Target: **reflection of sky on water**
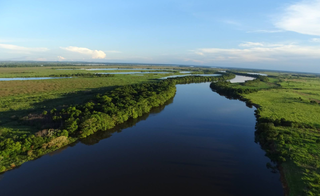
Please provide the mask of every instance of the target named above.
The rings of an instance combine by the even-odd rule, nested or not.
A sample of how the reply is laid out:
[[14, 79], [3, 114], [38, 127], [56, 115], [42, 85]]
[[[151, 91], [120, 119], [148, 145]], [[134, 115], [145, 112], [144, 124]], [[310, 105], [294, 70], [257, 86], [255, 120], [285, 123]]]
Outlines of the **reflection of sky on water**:
[[236, 76], [234, 79], [228, 80], [232, 83], [242, 83], [246, 81], [253, 80], [256, 78], [244, 76], [236, 75]]

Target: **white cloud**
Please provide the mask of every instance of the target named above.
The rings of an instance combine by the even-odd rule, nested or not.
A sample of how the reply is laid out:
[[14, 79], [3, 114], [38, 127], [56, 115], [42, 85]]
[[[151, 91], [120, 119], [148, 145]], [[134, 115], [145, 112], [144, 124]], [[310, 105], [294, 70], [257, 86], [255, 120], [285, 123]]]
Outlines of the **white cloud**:
[[314, 35], [320, 36], [320, 0], [307, 0], [291, 5], [285, 9], [284, 13], [283, 13], [275, 24], [275, 26], [281, 29], [288, 31], [292, 31], [303, 34]]
[[14, 45], [8, 44], [0, 44], [0, 48], [7, 49], [7, 50], [11, 50], [19, 52], [44, 52], [49, 50], [50, 49], [44, 48], [31, 48]]
[[57, 56], [57, 57], [61, 62], [61, 60], [65, 60], [65, 58], [61, 56]]
[[83, 48], [79, 47], [70, 46], [65, 48], [61, 47], [61, 48], [65, 50], [78, 53], [86, 55], [90, 55], [92, 59], [104, 59], [106, 56], [105, 52], [104, 52], [100, 50], [91, 50], [87, 48]]
[[238, 46], [243, 47], [251, 47], [260, 46], [264, 46], [264, 44], [263, 43], [251, 42], [245, 42], [247, 43], [243, 43]]
[[320, 38], [314, 38], [310, 41], [315, 42], [319, 42], [320, 44]]
[[205, 48], [194, 50], [192, 52], [198, 56], [197, 60], [201, 60], [207, 62], [212, 62], [216, 61], [221, 62], [223, 61], [228, 62], [252, 62], [275, 61], [288, 61], [299, 58], [316, 59], [320, 59], [320, 47], [308, 46], [301, 46], [293, 44], [276, 44], [262, 43], [249, 42], [238, 45], [241, 47], [247, 47], [243, 49], [234, 48], [230, 49], [214, 48]]
[[280, 33], [285, 31], [282, 30], [256, 30], [252, 31], [247, 31], [247, 33]]

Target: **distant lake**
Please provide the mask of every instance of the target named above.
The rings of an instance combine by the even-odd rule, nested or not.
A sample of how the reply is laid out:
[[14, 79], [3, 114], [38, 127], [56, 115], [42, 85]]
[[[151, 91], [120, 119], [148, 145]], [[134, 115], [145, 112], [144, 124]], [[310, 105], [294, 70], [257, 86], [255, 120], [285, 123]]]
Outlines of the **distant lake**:
[[132, 69], [128, 68], [95, 68], [91, 69], [86, 69], [84, 70], [91, 71], [106, 70], [173, 70], [171, 69], [155, 69], [139, 68], [130, 68]]
[[109, 72], [107, 73], [95, 73], [98, 74], [147, 74], [151, 73], [156, 74], [166, 74], [171, 72]]
[[174, 75], [161, 78], [159, 79], [165, 79], [179, 77], [194, 76], [221, 76], [221, 74], [188, 74], [186, 75]]
[[153, 109], [151, 113], [136, 119], [132, 119], [125, 123], [105, 132], [101, 131], [79, 142], [33, 161], [28, 162], [17, 168], [0, 175], [0, 184], [1, 196], [24, 195], [40, 196], [73, 195], [79, 196], [98, 195], [119, 195], [160, 196], [167, 195], [218, 196], [279, 196], [283, 194], [279, 173], [274, 173], [265, 166], [270, 160], [266, 157], [265, 153], [255, 141], [254, 135], [256, 119], [254, 115], [255, 108], [248, 108], [244, 102], [236, 100], [230, 100], [212, 91], [209, 86], [209, 82], [199, 84], [177, 85], [177, 92], [175, 97], [167, 102], [164, 106]]
[[244, 76], [236, 75], [236, 77], [234, 79], [228, 80], [232, 83], [242, 83], [246, 81], [253, 80], [256, 78], [252, 77]]
[[71, 78], [69, 77], [28, 77], [24, 78], [0, 78], [0, 81], [8, 81], [23, 80], [43, 80], [52, 79], [56, 79]]

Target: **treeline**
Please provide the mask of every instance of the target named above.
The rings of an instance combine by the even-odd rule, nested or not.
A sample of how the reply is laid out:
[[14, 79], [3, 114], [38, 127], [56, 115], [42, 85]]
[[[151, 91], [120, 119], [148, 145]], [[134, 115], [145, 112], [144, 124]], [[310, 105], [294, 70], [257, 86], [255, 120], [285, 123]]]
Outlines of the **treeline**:
[[[227, 73], [231, 73], [237, 75], [250, 77], [257, 78], [262, 75], [255, 74], [251, 74], [239, 72], [232, 71], [228, 70], [228, 71], [225, 72]], [[267, 76], [262, 76], [265, 77]]]
[[213, 82], [210, 84], [210, 88], [214, 91], [221, 95], [233, 98], [238, 99], [242, 98], [241, 94], [247, 94], [255, 92], [259, 91], [257, 90], [259, 89], [241, 88], [235, 88], [231, 86], [231, 82], [227, 81], [221, 81], [217, 82]]
[[221, 74], [221, 76], [190, 76], [180, 77], [170, 78], [166, 79], [169, 81], [173, 81], [176, 84], [184, 84], [193, 83], [206, 82], [223, 81], [227, 80], [232, 79], [236, 76], [233, 74], [227, 73], [229, 74]]
[[135, 85], [121, 87], [104, 94], [98, 94], [92, 101], [88, 102], [83, 105], [75, 107], [70, 107], [59, 112], [53, 114], [53, 120], [62, 119], [63, 123], [63, 129], [67, 130], [70, 135], [83, 138], [88, 136], [99, 130], [103, 131], [114, 127], [115, 125], [120, 124], [126, 121], [130, 118], [136, 118], [145, 113], [147, 113], [154, 107], [160, 106], [175, 95], [175, 85], [171, 82], [166, 81], [158, 83], [150, 83]]
[[73, 74], [56, 74], [48, 75], [51, 77], [114, 77], [114, 74], [103, 74], [87, 73], [77, 73]]

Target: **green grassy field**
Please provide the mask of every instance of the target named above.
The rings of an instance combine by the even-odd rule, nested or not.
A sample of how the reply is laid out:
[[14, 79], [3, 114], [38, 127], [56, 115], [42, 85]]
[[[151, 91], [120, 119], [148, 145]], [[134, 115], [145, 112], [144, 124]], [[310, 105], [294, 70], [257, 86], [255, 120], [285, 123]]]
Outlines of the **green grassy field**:
[[[164, 74], [150, 73], [149, 74], [137, 75], [116, 75], [113, 77], [77, 77], [62, 79], [36, 80], [14, 81], [0, 81], [0, 134], [9, 128], [13, 130], [18, 134], [23, 133], [33, 133], [38, 130], [31, 126], [22, 125], [16, 120], [27, 116], [32, 113], [41, 113], [45, 110], [48, 110], [54, 108], [61, 108], [82, 103], [98, 93], [101, 93], [115, 88], [121, 86], [132, 84], [137, 84], [147, 82], [152, 82], [159, 78], [170, 75], [175, 74], [175, 73]], [[16, 68], [0, 68], [0, 77], [7, 77], [11, 78], [16, 77], [39, 77], [48, 76], [54, 74], [92, 73], [90, 71], [80, 70], [57, 70], [57, 67], [18, 67]], [[65, 68], [72, 68], [70, 67], [62, 67]]]

